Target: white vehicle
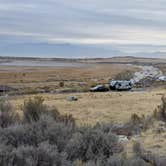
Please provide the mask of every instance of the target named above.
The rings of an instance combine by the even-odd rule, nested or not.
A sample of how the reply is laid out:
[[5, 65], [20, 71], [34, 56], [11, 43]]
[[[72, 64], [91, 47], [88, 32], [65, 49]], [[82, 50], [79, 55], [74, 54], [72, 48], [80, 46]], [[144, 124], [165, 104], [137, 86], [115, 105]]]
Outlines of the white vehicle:
[[166, 76], [162, 76], [157, 79], [160, 81], [166, 81]]
[[121, 91], [130, 90], [132, 89], [132, 82], [131, 81], [123, 80], [114, 80], [110, 82], [110, 89], [113, 90], [117, 90]]

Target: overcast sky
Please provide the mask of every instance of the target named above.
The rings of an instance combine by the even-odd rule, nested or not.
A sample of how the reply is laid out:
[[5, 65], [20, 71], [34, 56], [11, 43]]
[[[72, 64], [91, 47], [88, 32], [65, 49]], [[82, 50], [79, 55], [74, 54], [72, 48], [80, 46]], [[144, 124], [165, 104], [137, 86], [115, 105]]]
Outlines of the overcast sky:
[[6, 55], [5, 51], [11, 55], [12, 48], [11, 46], [21, 47], [23, 45], [30, 44], [36, 47], [41, 43], [45, 43], [53, 45], [67, 43], [72, 45], [87, 46], [92, 46], [109, 50], [109, 47], [113, 48], [118, 51], [127, 53], [150, 52], [166, 52], [166, 0], [0, 0], [0, 55]]

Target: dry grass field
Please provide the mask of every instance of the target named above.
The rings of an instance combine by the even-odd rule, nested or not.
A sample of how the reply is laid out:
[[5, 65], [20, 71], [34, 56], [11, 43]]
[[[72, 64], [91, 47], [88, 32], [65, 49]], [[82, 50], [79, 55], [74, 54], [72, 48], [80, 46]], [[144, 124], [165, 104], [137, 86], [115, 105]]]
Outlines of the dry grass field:
[[[13, 106], [21, 115], [22, 113], [21, 108], [25, 100], [38, 96], [42, 96], [44, 103], [51, 107], [56, 107], [61, 114], [71, 114], [75, 118], [77, 126], [89, 125], [93, 126], [97, 123], [105, 123], [124, 124], [130, 120], [131, 120], [131, 115], [135, 113], [139, 116], [146, 115], [152, 115], [153, 112], [161, 102], [161, 97], [166, 94], [166, 90], [163, 85], [149, 88], [142, 91], [116, 92], [108, 92], [94, 93], [81, 91], [81, 93], [65, 93], [60, 90], [68, 89], [81, 89], [88, 88], [93, 85], [103, 83], [103, 84], [108, 83], [109, 80], [125, 74], [126, 73], [133, 73], [139, 70], [141, 70], [133, 66], [124, 64], [133, 59], [122, 59], [123, 64], [115, 64], [119, 59], [115, 57], [113, 63], [94, 63], [93, 61], [89, 61], [87, 66], [81, 67], [10, 67], [0, 67], [0, 85], [8, 85], [24, 91], [27, 89], [45, 89], [50, 91], [46, 93], [31, 94], [27, 93], [26, 95], [12, 95], [8, 97]], [[166, 141], [166, 132], [159, 135], [155, 133], [156, 126], [152, 126], [149, 130], [143, 131], [140, 135], [132, 137], [126, 144], [126, 151], [129, 158], [134, 154], [132, 148], [135, 141], [141, 142], [145, 149], [156, 154], [154, 155], [160, 154], [161, 156], [166, 154], [166, 149], [165, 145]], [[160, 68], [165, 75], [166, 72], [166, 68], [165, 64], [154, 65]], [[72, 96], [78, 97], [78, 101], [69, 101], [68, 98]], [[139, 63], [142, 63], [142, 59], [138, 59]], [[61, 82], [63, 82], [63, 86], [59, 86]], [[152, 62], [156, 63], [155, 58]], [[148, 59], [144, 62], [148, 63]]]
[[156, 134], [153, 129], [151, 129], [146, 132], [142, 133], [142, 135], [136, 139], [141, 142], [142, 142], [142, 145], [143, 143], [145, 149], [151, 151], [156, 155], [165, 156], [166, 152], [166, 138], [165, 140], [166, 136], [166, 132], [164, 132], [160, 134]]
[[149, 64], [153, 65], [158, 64], [166, 64], [166, 58], [162, 59], [158, 58], [149, 58], [137, 57], [128, 56], [124, 57], [120, 57], [106, 58], [91, 59], [81, 60], [84, 62], [88, 62], [107, 63], [118, 64], [116, 63], [120, 64], [118, 63], [125, 64], [144, 64], [148, 65]]
[[[155, 90], [157, 91], [137, 92], [115, 92], [99, 93], [95, 93], [61, 94], [40, 94], [45, 99], [45, 103], [50, 106], [55, 106], [63, 114], [72, 114], [76, 120], [77, 124], [81, 125], [86, 124], [94, 125], [98, 122], [102, 123], [103, 122], [108, 122], [123, 123], [129, 120], [131, 116], [131, 114], [135, 113], [139, 115], [150, 115], [161, 101], [161, 96], [166, 92], [163, 90]], [[16, 97], [11, 98], [12, 103], [15, 105], [18, 111], [20, 110], [20, 106], [22, 105], [24, 100], [35, 96], [33, 95], [26, 96]], [[68, 101], [66, 97], [75, 96], [78, 98], [78, 101]]]
[[132, 148], [134, 143], [136, 142], [140, 142], [143, 148], [148, 152], [150, 152], [157, 157], [161, 157], [165, 156], [166, 152], [166, 131], [165, 131], [160, 134], [156, 133], [156, 130], [158, 127], [159, 122], [156, 121], [151, 128], [144, 132], [142, 132], [140, 133], [142, 134], [134, 136], [131, 140], [130, 139], [126, 146], [126, 150], [128, 157], [131, 157], [133, 154], [133, 150]]
[[[145, 65], [149, 65], [149, 63], [154, 63], [154, 66], [159, 68], [165, 75], [166, 71], [165, 64], [160, 64], [162, 60], [150, 59], [152, 60], [137, 58], [139, 59], [134, 59], [127, 57], [129, 58], [116, 58], [104, 60], [89, 60], [85, 66], [79, 67], [20, 67], [12, 66], [0, 67], [0, 85], [7, 85], [16, 88], [17, 90], [26, 93], [12, 94], [9, 99], [15, 109], [22, 115], [21, 108], [25, 100], [41, 95], [45, 102], [44, 103], [51, 107], [56, 107], [61, 114], [71, 114], [76, 119], [76, 123], [78, 126], [89, 125], [93, 126], [97, 123], [106, 123], [123, 124], [131, 120], [131, 115], [135, 113], [140, 116], [145, 115], [151, 115], [155, 109], [161, 102], [161, 98], [166, 92], [165, 86], [162, 83], [162, 86], [151, 87], [142, 91], [118, 92], [105, 92], [98, 93], [86, 92], [92, 85], [108, 83], [109, 80], [126, 74], [127, 73], [131, 74], [141, 69], [127, 64], [128, 62], [139, 65], [145, 63]], [[126, 145], [126, 151], [129, 158], [134, 154], [132, 148], [135, 141], [141, 142], [145, 149], [157, 155], [165, 155], [166, 151], [165, 145], [166, 141], [166, 136], [165, 132], [159, 135], [156, 134], [154, 130], [157, 126], [154, 126], [138, 135], [131, 138]], [[76, 101], [68, 101], [69, 96], [74, 96], [79, 99]], [[37, 94], [32, 93], [39, 89], [40, 90], [46, 90], [45, 93], [37, 92]], [[63, 91], [68, 89], [73, 89], [77, 91]], [[118, 64], [117, 61], [122, 62], [122, 64]], [[81, 93], [74, 93], [79, 92]]]
[[118, 64], [106, 65], [98, 65], [93, 64], [83, 67], [11, 67], [13, 66], [7, 67], [0, 67], [0, 84], [6, 84], [18, 86], [16, 85], [20, 84], [24, 84], [26, 85], [34, 83], [33, 85], [39, 86], [38, 82], [39, 83], [44, 83], [64, 81], [78, 81], [76, 82], [89, 81], [97, 80], [101, 81], [109, 79], [121, 72], [126, 71], [133, 71], [133, 72], [137, 69], [131, 66], [130, 66]]
[[[17, 89], [17, 93], [24, 94], [31, 94], [43, 92], [67, 91], [74, 92], [80, 91], [83, 92], [89, 90], [90, 87], [101, 83], [108, 83], [109, 80], [113, 78], [117, 75], [124, 72], [129, 73], [133, 73], [137, 70], [138, 70], [136, 67], [119, 64], [104, 65], [90, 64], [86, 65], [88, 66], [80, 67], [25, 67], [11, 67], [13, 66], [0, 67], [0, 85], [7, 85]], [[61, 81], [63, 84], [62, 88], [60, 85]]]

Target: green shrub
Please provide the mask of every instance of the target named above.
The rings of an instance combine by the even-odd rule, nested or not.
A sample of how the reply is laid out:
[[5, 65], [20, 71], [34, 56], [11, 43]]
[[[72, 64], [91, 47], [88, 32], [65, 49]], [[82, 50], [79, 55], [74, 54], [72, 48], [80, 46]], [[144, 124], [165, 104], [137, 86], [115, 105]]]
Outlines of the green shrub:
[[24, 102], [24, 104], [22, 108], [24, 117], [23, 116], [24, 120], [24, 121], [29, 122], [29, 123], [34, 121], [38, 121], [40, 117], [41, 114], [46, 111], [47, 107], [46, 109], [46, 105], [43, 104], [44, 100], [42, 97], [34, 97], [36, 98], [32, 99], [31, 98]]
[[20, 146], [17, 148], [11, 149], [7, 147], [3, 146], [1, 150], [0, 151], [0, 165], [3, 166], [54, 166], [52, 165], [61, 166], [71, 166], [71, 162], [67, 160], [67, 155], [64, 153], [59, 153], [57, 149], [56, 145], [51, 145], [47, 142], [44, 142], [40, 144], [39, 143], [38, 147], [30, 146]]
[[117, 137], [110, 132], [109, 133], [105, 133], [101, 130], [100, 129], [88, 128], [88, 127], [75, 133], [69, 142], [66, 148], [67, 153], [69, 154], [69, 157], [71, 160], [80, 159], [84, 161], [92, 160], [96, 160], [98, 158], [107, 158], [114, 153], [118, 143]]
[[141, 156], [143, 149], [142, 151], [141, 143], [139, 142], [134, 142], [133, 147], [133, 152], [134, 152], [136, 156]]
[[136, 124], [137, 123], [141, 123], [142, 121], [141, 117], [140, 117], [136, 114], [135, 113], [131, 115], [131, 122]]
[[13, 110], [12, 105], [8, 102], [10, 101], [5, 100], [1, 100], [0, 103], [0, 127], [4, 128], [10, 126], [12, 124], [19, 122], [19, 118], [18, 116]]
[[[50, 108], [44, 104], [44, 100], [40, 97], [35, 97], [34, 99], [30, 99], [24, 102], [23, 108], [23, 119], [20, 124], [15, 116], [13, 108], [9, 102], [3, 101], [0, 103], [0, 107], [1, 115], [5, 114], [7, 118], [3, 118], [3, 123], [4, 125], [0, 126], [0, 165], [3, 166], [39, 166], [37, 165], [44, 166], [52, 165], [59, 166], [78, 166], [94, 166], [144, 166], [145, 162], [139, 158], [134, 158], [130, 160], [127, 159], [120, 154], [123, 152], [123, 146], [119, 144], [118, 139], [116, 135], [112, 134], [113, 124], [98, 124], [93, 127], [88, 126], [80, 127], [76, 127], [74, 118], [70, 115], [61, 115], [56, 108]], [[140, 146], [136, 145], [134, 147], [134, 152], [138, 155], [140, 151]], [[2, 121], [1, 116], [0, 117], [0, 121]]]
[[60, 81], [62, 82], [59, 82], [59, 87], [64, 87], [65, 83], [64, 85], [64, 82]]
[[166, 96], [162, 96], [161, 101], [161, 105], [160, 105], [154, 110], [153, 117], [159, 120], [161, 120], [166, 121]]
[[133, 78], [133, 74], [135, 74], [131, 71], [127, 70], [118, 74], [113, 78], [116, 80], [131, 80], [129, 79]]
[[56, 121], [62, 121], [68, 124], [70, 123], [74, 124], [75, 122], [74, 118], [70, 115], [60, 115], [60, 114], [56, 108], [54, 107], [55, 108], [50, 108], [44, 104], [44, 99], [41, 97], [37, 97], [39, 96], [35, 97], [33, 98], [35, 99], [31, 99], [31, 98], [24, 102], [24, 105], [22, 106], [23, 114], [23, 121], [30, 123], [34, 122], [35, 120], [35, 122], [39, 120], [41, 116], [42, 115], [44, 114], [52, 116]]
[[161, 99], [162, 103], [159, 108], [160, 115], [163, 120], [166, 121], [166, 96], [163, 96]]
[[[150, 166], [149, 163], [146, 162], [142, 159], [138, 157], [134, 158], [133, 159], [128, 161], [129, 165], [128, 163], [128, 166]], [[127, 166], [127, 165], [126, 164], [126, 166]]]

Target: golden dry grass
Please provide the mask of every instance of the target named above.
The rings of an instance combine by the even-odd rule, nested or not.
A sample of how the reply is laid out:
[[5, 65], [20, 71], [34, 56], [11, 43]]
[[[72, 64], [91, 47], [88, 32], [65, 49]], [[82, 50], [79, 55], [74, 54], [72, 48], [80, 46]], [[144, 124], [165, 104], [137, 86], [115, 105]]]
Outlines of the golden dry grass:
[[[98, 122], [100, 123], [104, 122], [124, 123], [130, 119], [131, 114], [135, 113], [139, 115], [151, 115], [156, 107], [161, 104], [161, 99], [162, 95], [166, 93], [165, 90], [159, 89], [161, 90], [157, 90], [142, 92], [117, 92], [95, 93], [86, 93], [64, 94], [43, 94], [39, 95], [45, 99], [45, 104], [50, 106], [57, 107], [61, 114], [72, 114], [76, 121], [77, 125], [83, 125], [87, 124], [90, 125], [94, 125]], [[153, 128], [146, 131], [147, 132], [142, 132], [140, 136], [137, 136], [131, 140], [126, 144], [126, 148], [127, 156], [130, 157], [133, 155], [132, 147], [134, 142], [137, 141], [141, 142], [144, 148], [145, 149], [150, 151], [156, 154], [160, 154], [161, 156], [166, 154], [166, 146], [165, 148], [166, 140], [166, 132], [162, 133], [160, 136], [155, 134], [156, 133], [152, 130], [156, 128], [151, 127]], [[12, 102], [18, 112], [20, 112], [20, 108], [24, 101], [24, 100], [37, 95], [27, 95], [29, 96], [12, 97], [10, 101]], [[78, 101], [72, 101], [74, 102], [67, 101], [67, 96], [74, 96], [78, 97]]]
[[109, 79], [113, 78], [116, 75], [122, 72], [127, 71], [136, 71], [137, 69], [131, 66], [116, 64], [108, 65], [90, 64], [86, 66], [88, 67], [0, 67], [0, 84], [3, 84], [13, 86], [18, 88], [29, 87], [34, 87], [32, 88], [43, 86], [54, 86], [58, 88], [59, 83], [60, 81], [64, 81], [66, 86], [67, 85], [73, 86], [73, 84], [79, 85], [80, 82], [83, 82], [89, 84], [89, 85], [93, 83], [107, 83]]
[[133, 151], [132, 148], [134, 143], [136, 142], [140, 142], [143, 148], [144, 149], [149, 152], [150, 152], [156, 156], [165, 156], [166, 152], [166, 131], [160, 134], [158, 134], [155, 132], [158, 127], [158, 123], [160, 123], [156, 121], [154, 125], [150, 126], [152, 127], [146, 131], [141, 133], [141, 135], [138, 135], [132, 138], [127, 144], [126, 149], [128, 157], [131, 157], [133, 155]]
[[[60, 113], [65, 114], [72, 114], [76, 121], [78, 125], [88, 124], [91, 125], [95, 125], [98, 121], [99, 123], [106, 122], [123, 123], [129, 120], [131, 116], [131, 114], [135, 113], [139, 115], [150, 115], [161, 101], [161, 97], [166, 91], [162, 89], [156, 90], [141, 92], [118, 92], [96, 93], [85, 93], [63, 94], [38, 94], [45, 99], [45, 104], [57, 107]], [[134, 72], [138, 69], [131, 66], [116, 64], [110, 64], [98, 65], [94, 64], [87, 67], [80, 68], [70, 67], [61, 68], [53, 67], [0, 67], [0, 84], [10, 85], [18, 88], [31, 87], [36, 88], [46, 86], [53, 86], [58, 89], [60, 81], [64, 81], [66, 87], [72, 87], [81, 86], [80, 83], [85, 83], [89, 86], [95, 83], [107, 83], [109, 79], [113, 78], [118, 74], [126, 71], [130, 71]], [[160, 154], [166, 153], [166, 149], [165, 145], [166, 141], [166, 134], [163, 133], [160, 140], [156, 137], [152, 130], [149, 130], [136, 139], [141, 142], [142, 142], [146, 149], [153, 151], [160, 152]], [[30, 97], [34, 97], [36, 95], [28, 95], [24, 96], [19, 96], [11, 97], [11, 101], [16, 109], [16, 110], [20, 112], [20, 108], [24, 101]], [[127, 146], [128, 153], [132, 155], [132, 146], [133, 142], [131, 140]], [[78, 97], [78, 101], [73, 102], [67, 101], [67, 97], [74, 96]], [[164, 70], [165, 68], [164, 64], [163, 66]], [[115, 59], [116, 61], [119, 59]], [[158, 148], [163, 147], [165, 148]]]
[[[90, 93], [68, 94], [42, 94], [42, 97], [45, 99], [45, 103], [50, 106], [54, 106], [57, 107], [61, 114], [72, 114], [76, 121], [78, 125], [85, 124], [95, 125], [98, 122], [110, 122], [123, 123], [129, 120], [131, 114], [136, 113], [139, 115], [147, 115], [152, 113], [156, 107], [156, 106], [160, 104], [162, 94], [165, 92], [161, 90], [162, 91], [140, 92], [118, 92], [96, 93]], [[20, 109], [20, 105], [23, 104], [23, 100], [24, 100], [35, 95], [30, 96], [26, 96], [16, 97], [11, 100], [18, 110]], [[74, 102], [67, 101], [67, 96], [74, 96], [78, 97], [78, 101], [72, 101]]]
[[149, 58], [137, 57], [133, 57], [127, 56], [125, 57], [120, 57], [106, 58], [90, 59], [83, 60], [84, 63], [84, 61], [87, 62], [104, 62], [109, 63], [107, 62], [114, 63], [124, 63], [139, 64], [137, 63], [142, 64], [161, 64], [165, 63], [166, 65], [166, 58]]

